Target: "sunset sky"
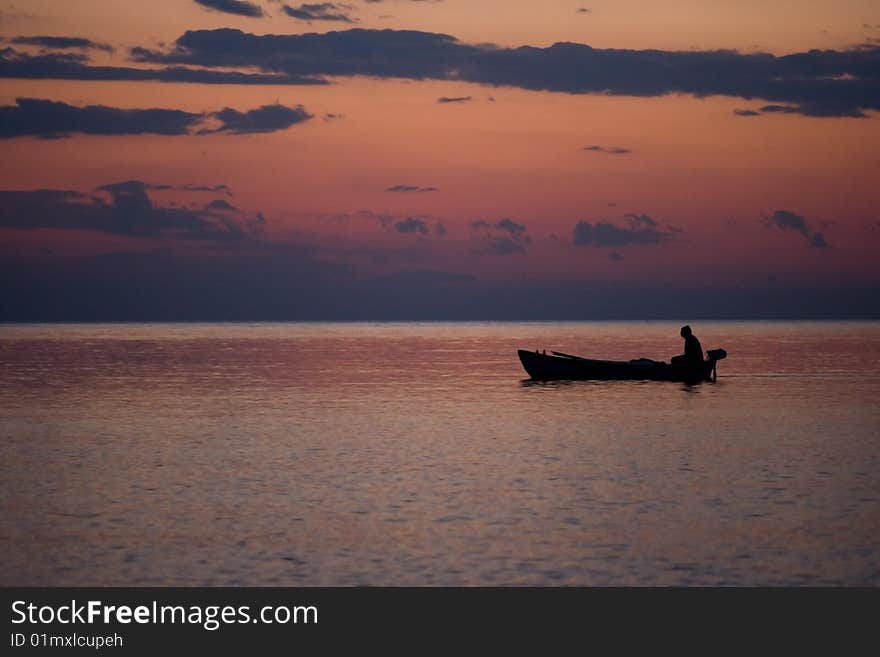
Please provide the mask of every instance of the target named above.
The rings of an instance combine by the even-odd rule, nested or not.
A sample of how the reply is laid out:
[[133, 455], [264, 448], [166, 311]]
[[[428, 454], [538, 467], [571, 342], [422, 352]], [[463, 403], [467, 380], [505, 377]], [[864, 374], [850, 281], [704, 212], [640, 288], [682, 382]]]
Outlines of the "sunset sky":
[[75, 0], [0, 1], [0, 320], [542, 319], [756, 317], [880, 317], [880, 5], [875, 0], [741, 1], [725, 0], [363, 0], [305, 4], [280, 0]]

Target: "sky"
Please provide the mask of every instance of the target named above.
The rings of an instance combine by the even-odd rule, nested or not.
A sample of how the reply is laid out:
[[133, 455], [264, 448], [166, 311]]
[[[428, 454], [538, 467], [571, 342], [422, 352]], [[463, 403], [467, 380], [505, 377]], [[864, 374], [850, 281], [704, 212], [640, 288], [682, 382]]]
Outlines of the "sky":
[[864, 0], [608, 0], [363, 0], [305, 3], [282, 0], [0, 1], [0, 321], [559, 319], [879, 318], [880, 302], [880, 4]]

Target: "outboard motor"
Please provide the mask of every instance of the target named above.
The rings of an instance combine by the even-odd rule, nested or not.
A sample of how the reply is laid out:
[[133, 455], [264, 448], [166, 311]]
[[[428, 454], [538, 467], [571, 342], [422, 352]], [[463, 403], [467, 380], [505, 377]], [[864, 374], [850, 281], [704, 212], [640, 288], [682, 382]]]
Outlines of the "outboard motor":
[[708, 360], [712, 361], [716, 361], [721, 360], [726, 358], [727, 354], [726, 350], [720, 348], [707, 351]]
[[712, 378], [713, 382], [717, 380], [717, 361], [726, 358], [727, 354], [726, 350], [719, 348], [706, 351], [709, 362], [711, 362], [713, 366], [712, 373]]

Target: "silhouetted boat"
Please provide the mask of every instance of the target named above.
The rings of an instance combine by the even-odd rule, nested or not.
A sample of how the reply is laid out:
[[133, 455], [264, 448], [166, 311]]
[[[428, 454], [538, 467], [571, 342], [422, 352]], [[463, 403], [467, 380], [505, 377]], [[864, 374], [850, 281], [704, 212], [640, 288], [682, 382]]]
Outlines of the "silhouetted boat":
[[594, 360], [554, 351], [550, 355], [524, 350], [518, 350], [518, 355], [526, 371], [533, 380], [647, 380], [670, 381], [691, 383], [716, 380], [716, 362], [725, 358], [727, 354], [724, 349], [715, 349], [707, 352], [708, 359], [698, 364], [673, 364], [644, 358], [625, 361]]

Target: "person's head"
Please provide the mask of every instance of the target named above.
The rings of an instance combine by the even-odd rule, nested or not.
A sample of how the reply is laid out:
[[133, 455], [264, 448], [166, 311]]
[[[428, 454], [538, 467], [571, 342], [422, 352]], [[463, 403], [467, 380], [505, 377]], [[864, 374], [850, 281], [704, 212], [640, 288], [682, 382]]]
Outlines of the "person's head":
[[681, 337], [686, 338], [691, 335], [692, 335], [692, 331], [690, 326], [688, 325], [684, 325], [686, 326], [681, 327], [680, 333]]

